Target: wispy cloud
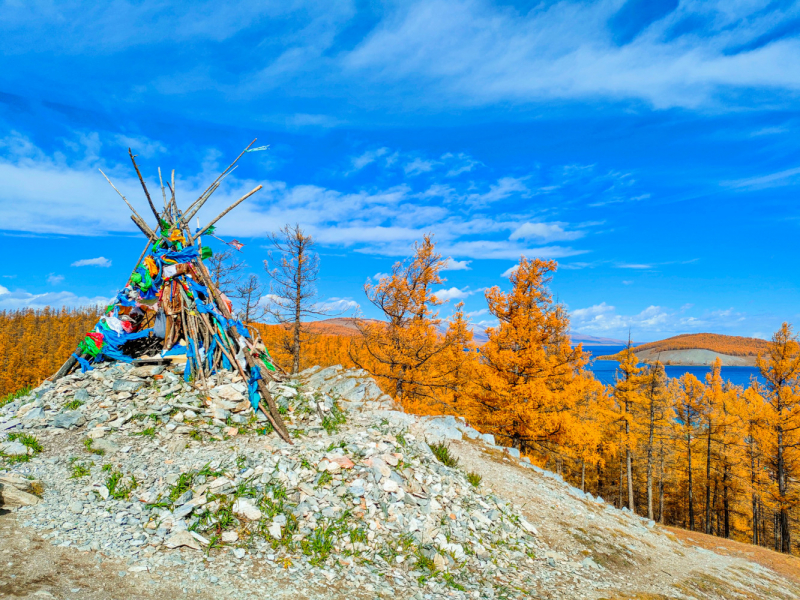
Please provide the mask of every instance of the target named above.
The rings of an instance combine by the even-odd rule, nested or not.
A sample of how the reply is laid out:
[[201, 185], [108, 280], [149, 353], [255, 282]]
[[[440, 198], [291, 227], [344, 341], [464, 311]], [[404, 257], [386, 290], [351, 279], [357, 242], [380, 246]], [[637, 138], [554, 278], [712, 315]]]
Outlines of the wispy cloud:
[[102, 267], [106, 268], [112, 266], [112, 261], [106, 258], [101, 256], [96, 258], [87, 259], [83, 259], [73, 262], [70, 266], [76, 267], [89, 266]]
[[800, 180], [800, 167], [796, 167], [765, 175], [729, 181], [722, 182], [723, 186], [736, 189], [742, 189], [753, 190], [792, 185], [796, 185]]
[[583, 236], [585, 232], [577, 231], [566, 231], [563, 227], [565, 223], [532, 223], [528, 222], [523, 224], [513, 231], [509, 237], [510, 240], [529, 240], [533, 239], [545, 242], [574, 240]]
[[50, 273], [47, 278], [47, 282], [51, 285], [56, 285], [60, 283], [65, 279], [63, 275], [58, 275], [54, 273]]

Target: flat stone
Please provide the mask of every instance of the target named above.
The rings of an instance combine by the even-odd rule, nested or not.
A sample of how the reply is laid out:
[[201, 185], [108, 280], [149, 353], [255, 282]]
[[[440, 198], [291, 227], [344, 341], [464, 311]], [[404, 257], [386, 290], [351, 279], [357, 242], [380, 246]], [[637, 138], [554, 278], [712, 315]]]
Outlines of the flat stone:
[[113, 384], [112, 391], [117, 392], [128, 392], [132, 393], [136, 392], [144, 387], [145, 383], [142, 381], [116, 380]]
[[176, 533], [171, 536], [164, 543], [166, 547], [172, 549], [180, 547], [188, 547], [196, 550], [200, 550], [200, 544], [188, 531], [184, 530]]
[[22, 418], [22, 420], [27, 421], [39, 420], [45, 417], [44, 409], [41, 407], [37, 407], [28, 411]]
[[215, 388], [211, 391], [219, 398], [235, 403], [239, 403], [244, 399], [244, 395], [231, 384], [226, 384]]
[[15, 441], [4, 443], [6, 444], [0, 444], [0, 452], [1, 452], [9, 456], [24, 456], [28, 454], [28, 448], [20, 442], [15, 440]]
[[58, 414], [53, 418], [52, 426], [57, 428], [68, 429], [81, 426], [86, 422], [86, 420], [83, 414], [80, 410], [73, 410], [69, 411], [65, 411]]
[[222, 533], [221, 540], [226, 543], [231, 543], [236, 542], [239, 538], [239, 534], [235, 531], [226, 531]]
[[162, 365], [144, 365], [133, 368], [129, 373], [130, 376], [145, 378], [146, 377], [152, 377], [160, 374], [164, 371], [165, 367]]
[[9, 508], [16, 508], [24, 506], [31, 506], [40, 503], [41, 499], [34, 495], [7, 484], [0, 483], [0, 507]]
[[110, 440], [106, 438], [101, 438], [103, 439], [98, 439], [93, 442], [92, 447], [95, 449], [103, 450], [108, 454], [114, 454], [119, 450], [119, 446]]

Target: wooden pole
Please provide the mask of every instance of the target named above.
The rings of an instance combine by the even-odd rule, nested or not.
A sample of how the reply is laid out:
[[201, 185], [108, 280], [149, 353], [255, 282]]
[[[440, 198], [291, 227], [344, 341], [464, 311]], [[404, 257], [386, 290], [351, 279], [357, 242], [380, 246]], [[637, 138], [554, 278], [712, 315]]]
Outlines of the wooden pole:
[[[138, 213], [133, 207], [127, 200], [123, 194], [117, 189], [111, 181], [105, 174], [102, 170], [98, 169], [101, 173], [106, 179], [114, 190], [118, 193], [123, 200], [135, 216], [137, 216], [142, 223], [144, 223], [144, 221]], [[145, 224], [146, 230], [153, 232]]]
[[234, 171], [237, 166], [226, 174], [217, 182], [212, 185], [209, 191], [202, 196], [198, 200], [194, 202], [186, 212], [185, 217], [186, 222], [189, 222], [193, 216], [197, 214], [200, 209], [215, 191], [220, 187], [222, 179]]
[[167, 214], [168, 210], [168, 203], [167, 201], [165, 189], [163, 181], [160, 167], [158, 167], [158, 171], [160, 184], [162, 193], [165, 211], [165, 215]]
[[229, 172], [243, 155], [258, 139], [254, 139], [218, 177], [201, 195], [198, 199], [189, 206], [187, 210], [187, 215], [195, 206], [209, 191], [216, 184]]
[[157, 224], [159, 220], [159, 215], [153, 203], [137, 164], [136, 164], [134, 155], [132, 153], [131, 148], [129, 148], [129, 154], [136, 172], [144, 191], [149, 205], [156, 219]]
[[155, 234], [143, 220], [137, 215], [130, 215], [132, 220], [142, 232], [145, 236], [149, 238], [154, 242], [157, 240], [157, 236]]
[[208, 230], [212, 226], [234, 208], [242, 202], [258, 191], [264, 186], [259, 185], [258, 186], [246, 194], [234, 203], [221, 213], [214, 219], [205, 226], [196, 236], [200, 236]]
[[[267, 402], [268, 410], [260, 404], [260, 408], [270, 420], [281, 438], [289, 444], [293, 444], [288, 431], [286, 428], [276, 404], [263, 379], [259, 379], [257, 383], [261, 397]], [[226, 319], [231, 319], [232, 316], [227, 306], [220, 296], [218, 291], [211, 282], [211, 278], [202, 260], [198, 259], [197, 262], [198, 268], [198, 272], [206, 285], [213, 295], [219, 308], [222, 312]], [[255, 360], [250, 353], [243, 349], [243, 354], [247, 363], [251, 370], [257, 367]], [[235, 339], [232, 328], [228, 333], [231, 339]], [[248, 377], [243, 377], [246, 382]]]

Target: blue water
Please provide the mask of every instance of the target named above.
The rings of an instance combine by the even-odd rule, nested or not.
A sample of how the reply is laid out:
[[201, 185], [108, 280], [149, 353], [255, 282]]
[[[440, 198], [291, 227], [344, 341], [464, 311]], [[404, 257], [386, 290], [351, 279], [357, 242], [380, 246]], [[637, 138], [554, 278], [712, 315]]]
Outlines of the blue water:
[[[735, 385], [745, 387], [749, 386], [752, 376], [764, 384], [764, 380], [756, 367], [746, 367], [724, 366], [721, 370], [722, 377]], [[593, 360], [589, 367], [597, 379], [603, 383], [611, 385], [615, 384], [615, 376], [619, 365], [618, 361], [605, 361]], [[666, 373], [669, 377], [678, 378], [687, 373], [691, 373], [701, 381], [705, 383], [705, 376], [711, 371], [711, 367], [695, 366], [665, 366]], [[624, 349], [624, 347], [604, 346], [584, 346], [585, 351], [591, 352], [592, 356], [612, 355]]]

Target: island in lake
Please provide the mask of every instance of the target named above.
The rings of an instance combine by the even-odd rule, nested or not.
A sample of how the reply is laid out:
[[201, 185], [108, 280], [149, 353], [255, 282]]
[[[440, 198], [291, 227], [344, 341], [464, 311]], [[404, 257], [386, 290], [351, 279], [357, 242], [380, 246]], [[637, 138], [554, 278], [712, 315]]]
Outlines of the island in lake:
[[[686, 334], [635, 346], [634, 353], [642, 362], [651, 363], [658, 361], [668, 365], [693, 366], [710, 366], [717, 357], [721, 360], [723, 366], [755, 366], [757, 355], [767, 350], [768, 342], [763, 339], [706, 333]], [[621, 352], [613, 355], [597, 356], [597, 360], [620, 360]]]

